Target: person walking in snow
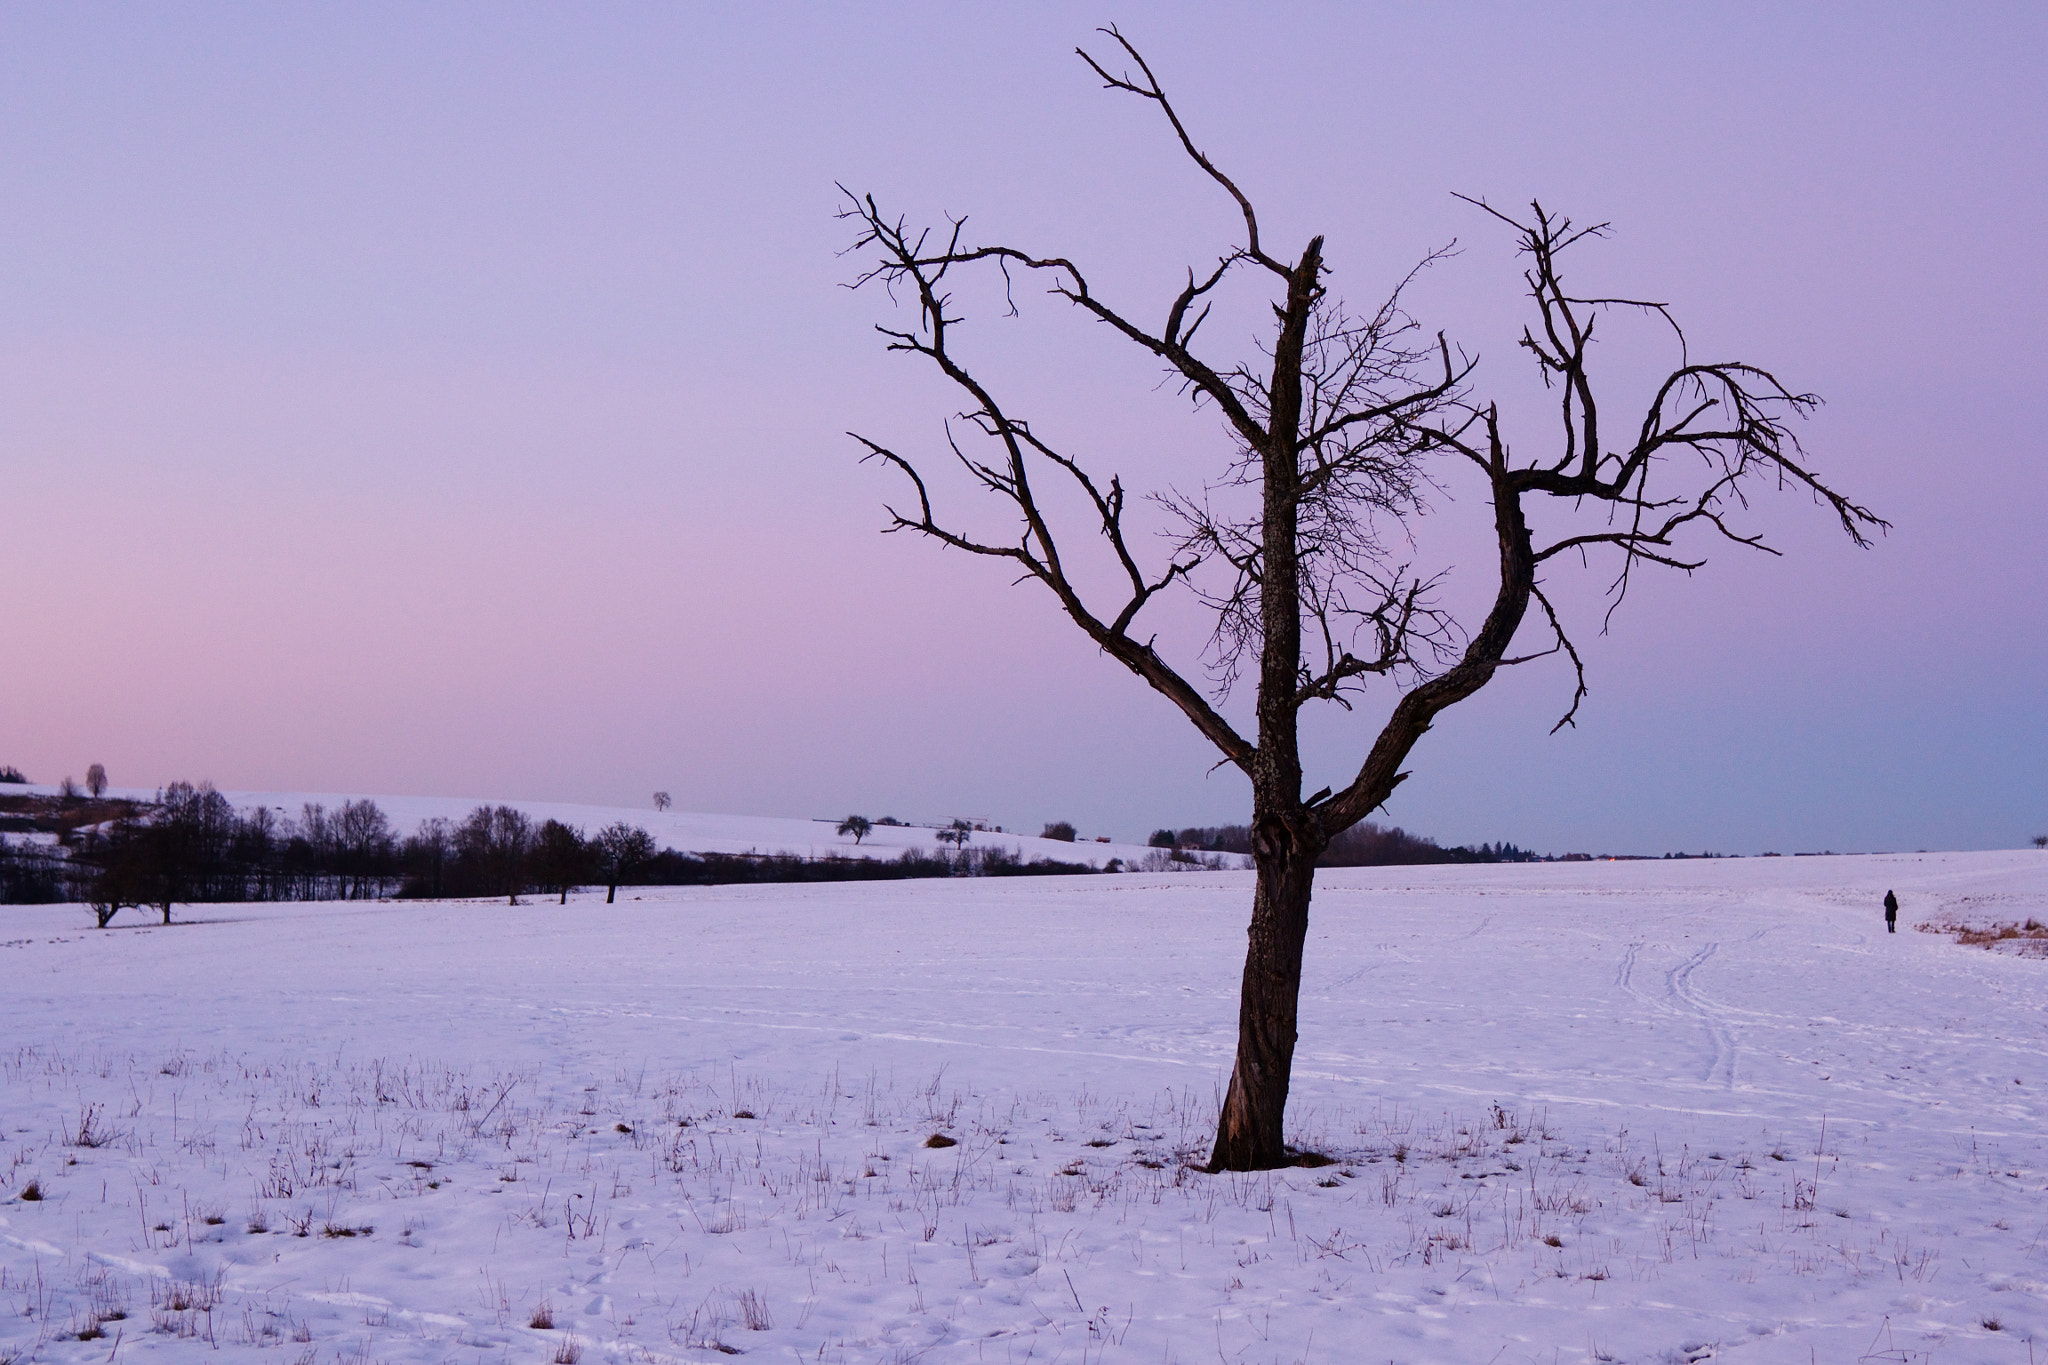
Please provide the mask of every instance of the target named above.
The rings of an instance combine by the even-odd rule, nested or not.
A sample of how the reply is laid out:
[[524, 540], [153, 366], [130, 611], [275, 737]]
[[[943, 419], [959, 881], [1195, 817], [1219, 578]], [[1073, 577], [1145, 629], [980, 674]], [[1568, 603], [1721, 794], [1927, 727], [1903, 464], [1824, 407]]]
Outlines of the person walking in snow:
[[1888, 889], [1883, 902], [1888, 933], [1896, 933], [1896, 924], [1899, 904], [1894, 892]]

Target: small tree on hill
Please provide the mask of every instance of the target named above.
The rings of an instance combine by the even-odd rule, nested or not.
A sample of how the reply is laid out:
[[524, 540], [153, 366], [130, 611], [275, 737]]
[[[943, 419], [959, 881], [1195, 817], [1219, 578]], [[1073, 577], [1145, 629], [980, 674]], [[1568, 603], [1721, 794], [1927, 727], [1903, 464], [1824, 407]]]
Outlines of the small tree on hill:
[[850, 815], [837, 826], [836, 832], [842, 836], [852, 834], [857, 847], [872, 828], [872, 823], [868, 818], [860, 815]]
[[1071, 822], [1057, 821], [1044, 825], [1040, 838], [1070, 843], [1076, 840], [1076, 828]]
[[606, 904], [614, 904], [617, 887], [654, 859], [657, 851], [654, 839], [645, 829], [620, 821], [603, 828], [591, 843], [607, 888]]
[[107, 774], [102, 764], [95, 762], [88, 767], [86, 778], [87, 789], [92, 797], [96, 800], [103, 796], [108, 786]]
[[665, 791], [658, 791], [653, 794], [653, 802], [655, 809], [659, 812], [666, 812], [671, 808], [672, 802], [670, 794]]
[[[1553, 432], [1512, 435], [1499, 405], [1473, 391], [1476, 359], [1418, 328], [1394, 292], [1356, 313], [1333, 293], [1321, 234], [1289, 251], [1266, 236], [1251, 197], [1203, 152], [1137, 49], [1108, 28], [1129, 66], [1117, 73], [1080, 53], [1104, 84], [1157, 110], [1181, 151], [1227, 200], [1235, 238], [1148, 317], [1119, 302], [1065, 255], [968, 241], [964, 219], [928, 233], [850, 193], [844, 212], [868, 261], [855, 284], [879, 286], [914, 309], [910, 322], [879, 328], [888, 349], [931, 363], [965, 403], [939, 457], [1008, 513], [1009, 528], [984, 534], [942, 507], [932, 465], [860, 436], [868, 455], [904, 477], [909, 499], [888, 526], [1000, 564], [1011, 577], [1041, 584], [1078, 629], [1180, 711], [1250, 783], [1254, 885], [1235, 1059], [1211, 1159], [1212, 1169], [1265, 1169], [1288, 1162], [1283, 1134], [1315, 864], [1332, 839], [1381, 807], [1405, 778], [1410, 751], [1444, 711], [1482, 690], [1502, 669], [1554, 654], [1572, 664], [1575, 689], [1560, 726], [1571, 722], [1586, 691], [1583, 668], [1552, 594], [1569, 567], [1604, 556], [1617, 600], [1641, 568], [1700, 568], [1694, 537], [1761, 545], [1733, 523], [1753, 492], [1773, 486], [1808, 492], [1859, 546], [1883, 523], [1811, 472], [1790, 425], [1818, 402], [1743, 360], [1696, 360], [1672, 325], [1675, 362], [1636, 412], [1615, 423], [1593, 363], [1593, 336], [1619, 314], [1670, 324], [1664, 304], [1567, 287], [1561, 258], [1602, 233], [1534, 205], [1520, 218], [1472, 201], [1517, 242], [1534, 317], [1518, 341], [1555, 395]], [[959, 346], [957, 285], [980, 270], [1000, 292], [1027, 278], [1155, 359], [1196, 406], [1220, 419], [1224, 447], [1198, 488], [1161, 490], [1155, 501], [1175, 522], [1171, 553], [1148, 564], [1122, 479], [1092, 470], [1044, 424], [1030, 422], [998, 396]], [[1489, 601], [1481, 617], [1460, 622], [1442, 589], [1449, 572], [1418, 571], [1410, 561], [1414, 522], [1434, 511], [1479, 510], [1494, 547], [1474, 593]], [[1139, 619], [1156, 597], [1185, 586], [1212, 612], [1208, 689], [1166, 658]], [[1302, 753], [1301, 714], [1315, 705], [1355, 706], [1373, 683], [1394, 689], [1381, 727], [1342, 756]], [[1243, 302], [1271, 330], [1237, 355], [1219, 355], [1201, 330], [1214, 303], [1249, 283]], [[1250, 734], [1220, 708], [1237, 682], [1254, 685]], [[1336, 759], [1334, 785], [1308, 792], [1304, 762]], [[1457, 481], [1478, 495], [1455, 503], [1430, 496]], [[1103, 547], [1102, 574], [1084, 565], [1087, 546]]]

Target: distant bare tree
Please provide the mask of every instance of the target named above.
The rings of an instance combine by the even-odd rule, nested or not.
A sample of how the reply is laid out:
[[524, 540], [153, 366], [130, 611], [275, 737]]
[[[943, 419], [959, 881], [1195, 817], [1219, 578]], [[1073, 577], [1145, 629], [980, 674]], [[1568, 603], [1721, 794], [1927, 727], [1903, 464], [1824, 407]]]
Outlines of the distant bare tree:
[[[1586, 693], [1584, 671], [1543, 575], [1606, 555], [1617, 603], [1638, 568], [1700, 568], [1693, 535], [1763, 548], [1730, 520], [1754, 490], [1778, 485], [1808, 492], [1859, 546], [1884, 522], [1830, 489], [1807, 465], [1789, 424], [1818, 401], [1746, 361], [1697, 361], [1670, 325], [1676, 363], [1611, 445], [1590, 357], [1595, 329], [1619, 312], [1670, 324], [1664, 304], [1579, 291], [1564, 284], [1563, 253], [1606, 229], [1580, 227], [1536, 204], [1520, 218], [1472, 201], [1518, 242], [1534, 316], [1519, 341], [1557, 397], [1555, 435], [1510, 439], [1498, 406], [1472, 391], [1476, 360], [1409, 317], [1399, 290], [1355, 313], [1331, 292], [1322, 235], [1285, 254], [1268, 241], [1251, 198], [1202, 151], [1136, 47], [1108, 28], [1127, 66], [1117, 72], [1080, 53], [1104, 84], [1155, 109], [1182, 151], [1232, 205], [1243, 231], [1211, 265], [1196, 267], [1150, 323], [1115, 302], [1065, 256], [969, 241], [964, 218], [927, 232], [851, 193], [844, 208], [866, 261], [855, 286], [879, 285], [913, 308], [914, 321], [879, 328], [887, 347], [933, 365], [965, 402], [942, 457], [1016, 519], [1008, 537], [985, 537], [939, 510], [931, 465], [861, 436], [867, 453], [905, 478], [911, 500], [887, 528], [919, 534], [1041, 584], [1088, 639], [1176, 706], [1252, 786], [1252, 849], [1257, 869], [1233, 1071], [1220, 1116], [1211, 1168], [1246, 1171], [1288, 1163], [1282, 1132], [1316, 859], [1334, 837], [1383, 805], [1404, 778], [1408, 753], [1443, 711], [1478, 692], [1503, 668], [1556, 654], [1575, 674], [1567, 725]], [[1128, 491], [1001, 401], [958, 347], [954, 282], [976, 271], [998, 271], [998, 288], [1026, 277], [1156, 359], [1192, 402], [1220, 419], [1226, 449], [1201, 487], [1155, 495], [1176, 526], [1169, 553], [1148, 564], [1127, 521]], [[1444, 604], [1443, 576], [1413, 567], [1410, 529], [1458, 472], [1483, 486], [1485, 515], [1498, 551], [1486, 612], [1470, 631]], [[1300, 716], [1317, 703], [1352, 707], [1374, 683], [1396, 689], [1387, 718], [1340, 787], [1304, 794]], [[1213, 614], [1207, 690], [1162, 656], [1140, 614], [1176, 586], [1190, 588]], [[1218, 358], [1195, 342], [1213, 303], [1244, 283], [1273, 328], [1251, 351]], [[1219, 707], [1241, 678], [1255, 684], [1254, 733], [1245, 736]], [[1079, 566], [1087, 546], [1103, 546], [1114, 590]], [[1541, 638], [1517, 650], [1525, 624]]]
[[253, 870], [255, 878], [254, 897], [259, 900], [269, 900], [279, 896], [275, 855], [281, 831], [275, 812], [268, 806], [256, 806], [242, 819], [236, 838], [235, 855], [238, 861]]
[[859, 815], [851, 815], [837, 825], [836, 832], [842, 836], [852, 834], [857, 847], [872, 828], [872, 822], [866, 817]]
[[600, 870], [607, 887], [607, 904], [614, 904], [617, 887], [655, 857], [657, 851], [654, 839], [645, 829], [620, 821], [603, 828], [592, 842]]
[[672, 804], [670, 794], [665, 791], [656, 791], [653, 796], [653, 802], [655, 809], [659, 812], [665, 812], [669, 810]]
[[376, 875], [388, 869], [395, 851], [395, 843], [387, 818], [373, 800], [365, 799], [346, 801], [330, 822], [334, 869], [339, 878], [341, 899], [362, 898], [372, 893]]
[[[136, 825], [122, 851], [126, 898], [160, 907], [163, 925], [171, 925], [173, 904], [213, 898], [210, 883], [228, 868], [228, 855], [240, 825], [230, 804], [210, 783], [173, 782], [159, 793], [154, 811]], [[109, 896], [110, 901], [125, 897]]]
[[500, 805], [476, 807], [457, 830], [454, 839], [457, 855], [484, 886], [506, 897], [509, 905], [518, 905], [518, 895], [527, 883], [528, 863], [533, 841], [533, 827], [527, 815], [512, 807]]
[[2033, 843], [2036, 848], [2048, 848], [2048, 833], [2034, 838]]
[[92, 797], [96, 800], [103, 796], [108, 786], [106, 771], [102, 764], [95, 762], [88, 767], [86, 778], [87, 789]]
[[146, 826], [140, 821], [126, 818], [118, 820], [90, 843], [85, 851], [95, 870], [87, 883], [85, 897], [99, 928], [105, 929], [124, 905], [142, 908], [152, 891]]
[[454, 828], [446, 818], [432, 817], [422, 821], [403, 843], [402, 852], [410, 889], [407, 893], [437, 898], [447, 894], [448, 867], [454, 855]]
[[1058, 821], [1045, 824], [1040, 837], [1044, 839], [1065, 842], [1075, 842], [1077, 836], [1075, 826], [1069, 822]]
[[534, 879], [543, 891], [556, 891], [559, 895], [559, 903], [565, 905], [568, 891], [581, 884], [590, 870], [591, 859], [587, 844], [580, 831], [551, 818], [542, 824], [534, 840], [531, 863]]
[[303, 899], [323, 899], [337, 892], [330, 873], [334, 860], [334, 833], [331, 820], [323, 803], [304, 802], [297, 820], [287, 822], [287, 873], [298, 884], [295, 894]]

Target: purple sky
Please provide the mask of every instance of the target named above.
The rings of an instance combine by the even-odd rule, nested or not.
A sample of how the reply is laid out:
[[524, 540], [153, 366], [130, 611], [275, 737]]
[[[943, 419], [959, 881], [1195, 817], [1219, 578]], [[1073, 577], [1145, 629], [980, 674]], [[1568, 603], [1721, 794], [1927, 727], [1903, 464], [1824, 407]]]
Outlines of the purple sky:
[[[1448, 841], [1507, 839], [1545, 851], [2009, 847], [2047, 829], [2048, 473], [2038, 421], [2048, 340], [2044, 262], [2048, 23], [2038, 6], [1044, 6], [1016, 7], [350, 6], [12, 7], [0, 21], [0, 559], [6, 578], [0, 757], [47, 781], [104, 761], [115, 781], [636, 802], [665, 787], [683, 808], [781, 814], [986, 815], [1017, 828], [1064, 816], [1092, 835], [1242, 819], [1246, 792], [1181, 720], [999, 570], [877, 532], [894, 483], [857, 459], [846, 428], [929, 451], [954, 400], [870, 333], [887, 300], [847, 291], [835, 179], [918, 218], [968, 211], [986, 236], [1073, 256], [1132, 309], [1155, 314], [1179, 272], [1230, 245], [1232, 215], [1138, 102], [1101, 91], [1070, 51], [1112, 18], [1147, 51], [1206, 149], [1247, 187], [1284, 252], [1322, 231], [1340, 290], [1371, 300], [1427, 249], [1457, 237], [1464, 253], [1424, 281], [1415, 306], [1483, 358], [1482, 383], [1527, 397], [1512, 245], [1450, 191], [1545, 203], [1617, 230], [1574, 265], [1587, 286], [1669, 299], [1698, 351], [1753, 359], [1829, 401], [1803, 434], [1821, 470], [1897, 528], [1871, 552], [1855, 551], [1804, 499], [1768, 497], [1755, 513], [1786, 558], [1722, 551], [1699, 576], [1643, 583], [1601, 638], [1597, 571], [1566, 587], [1594, 688], [1576, 731], [1545, 735], [1571, 688], [1562, 669], [1531, 666], [1448, 715], [1418, 749], [1390, 818]], [[1017, 409], [1136, 483], [1190, 482], [1225, 447], [1142, 362], [1052, 302], [1027, 294], [1019, 321], [980, 313], [970, 339]], [[1316, 785], [1356, 766], [1377, 714], [1316, 726]], [[1484, 568], [1485, 543], [1450, 530], [1445, 553]]]

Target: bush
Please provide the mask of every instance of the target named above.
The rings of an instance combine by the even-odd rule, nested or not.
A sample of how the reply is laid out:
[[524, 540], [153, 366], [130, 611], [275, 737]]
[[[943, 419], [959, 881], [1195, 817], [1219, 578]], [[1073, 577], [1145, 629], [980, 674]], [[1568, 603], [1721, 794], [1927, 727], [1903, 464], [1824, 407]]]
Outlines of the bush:
[[19, 768], [9, 765], [0, 765], [0, 783], [27, 785], [29, 781]]
[[1076, 841], [1076, 828], [1071, 822], [1059, 821], [1044, 825], [1040, 838], [1071, 843]]

